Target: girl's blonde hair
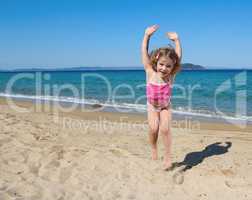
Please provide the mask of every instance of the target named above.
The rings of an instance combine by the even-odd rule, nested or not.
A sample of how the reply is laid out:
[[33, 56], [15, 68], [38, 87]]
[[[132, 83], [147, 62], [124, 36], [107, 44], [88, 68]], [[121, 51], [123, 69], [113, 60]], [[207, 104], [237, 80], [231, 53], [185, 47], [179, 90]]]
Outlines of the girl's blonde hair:
[[174, 75], [179, 71], [180, 71], [181, 66], [180, 65], [180, 60], [173, 47], [171, 46], [167, 46], [169, 47], [164, 47], [156, 49], [151, 52], [150, 57], [151, 63], [154, 71], [157, 71], [157, 63], [159, 59], [159, 58], [164, 57], [168, 57], [172, 60], [174, 64], [173, 68], [171, 72], [172, 75]]

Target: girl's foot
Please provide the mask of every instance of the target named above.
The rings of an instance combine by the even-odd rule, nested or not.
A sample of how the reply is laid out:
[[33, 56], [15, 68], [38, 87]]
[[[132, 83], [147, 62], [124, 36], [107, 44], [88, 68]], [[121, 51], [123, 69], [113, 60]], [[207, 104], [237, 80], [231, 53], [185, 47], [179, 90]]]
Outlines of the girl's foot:
[[164, 164], [163, 169], [163, 170], [168, 171], [172, 170], [172, 164]]
[[165, 159], [164, 162], [163, 166], [163, 170], [168, 171], [169, 171], [173, 169], [173, 165], [170, 160], [171, 159]]
[[158, 158], [158, 154], [157, 149], [153, 148], [152, 151], [152, 160], [157, 160]]
[[166, 166], [164, 164], [164, 168], [162, 168], [166, 171], [171, 171], [175, 169], [176, 168], [181, 166], [181, 163], [173, 162], [175, 163], [170, 164], [172, 165]]

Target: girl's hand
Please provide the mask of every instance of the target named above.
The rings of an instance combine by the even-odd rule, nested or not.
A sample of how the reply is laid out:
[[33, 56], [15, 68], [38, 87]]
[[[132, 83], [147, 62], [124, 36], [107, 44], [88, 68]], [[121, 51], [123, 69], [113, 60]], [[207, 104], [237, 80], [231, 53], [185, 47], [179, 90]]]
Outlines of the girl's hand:
[[156, 30], [160, 27], [158, 25], [155, 25], [151, 26], [147, 28], [146, 27], [145, 33], [146, 35], [151, 36], [155, 31], [156, 33]]
[[168, 38], [173, 41], [179, 40], [177, 39], [179, 38], [177, 33], [175, 32], [168, 32], [166, 33]]

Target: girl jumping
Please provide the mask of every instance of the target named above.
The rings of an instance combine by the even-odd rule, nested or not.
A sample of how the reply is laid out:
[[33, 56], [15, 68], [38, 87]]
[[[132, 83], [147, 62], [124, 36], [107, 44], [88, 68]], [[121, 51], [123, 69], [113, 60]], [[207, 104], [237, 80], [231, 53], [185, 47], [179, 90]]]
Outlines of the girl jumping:
[[171, 144], [172, 140], [171, 135], [171, 122], [172, 118], [171, 105], [171, 101], [172, 87], [176, 73], [180, 70], [180, 66], [181, 56], [182, 52], [178, 35], [174, 32], [168, 32], [167, 37], [175, 43], [175, 49], [171, 46], [164, 47], [153, 50], [150, 54], [148, 52], [149, 40], [153, 33], [158, 29], [158, 25], [154, 25], [147, 28], [145, 32], [142, 44], [142, 61], [145, 69], [146, 75], [146, 82], [147, 110], [148, 114], [149, 136], [152, 152], [152, 159], [157, 161], [158, 157], [157, 142], [159, 131], [161, 135], [162, 135], [165, 149], [164, 160], [164, 164], [163, 169], [168, 170], [172, 169], [171, 154]]

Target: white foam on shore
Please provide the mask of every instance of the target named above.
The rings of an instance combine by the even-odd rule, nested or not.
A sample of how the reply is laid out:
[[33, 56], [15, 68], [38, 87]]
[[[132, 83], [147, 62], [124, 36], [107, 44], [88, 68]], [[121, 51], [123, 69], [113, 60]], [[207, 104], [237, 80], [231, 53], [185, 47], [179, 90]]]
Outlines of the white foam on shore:
[[[45, 101], [56, 102], [71, 103], [89, 105], [91, 106], [97, 104], [103, 107], [107, 107], [112, 109], [112, 111], [117, 111], [134, 112], [138, 112], [142, 113], [146, 112], [146, 105], [142, 104], [119, 103], [115, 103], [111, 102], [103, 103], [95, 99], [81, 99], [70, 97], [41, 96], [30, 95], [16, 94], [12, 94], [0, 93], [0, 97], [28, 100], [34, 100]], [[173, 113], [178, 115], [179, 116], [186, 116], [199, 117], [197, 118], [203, 117], [206, 119], [214, 120], [212, 119], [218, 120], [218, 119], [237, 122], [252, 122], [252, 116], [236, 116], [238, 117], [223, 115], [219, 115], [215, 113], [211, 113], [210, 111], [200, 111], [196, 110], [190, 111], [186, 110], [181, 107], [178, 108], [180, 109], [173, 109], [172, 111]]]

